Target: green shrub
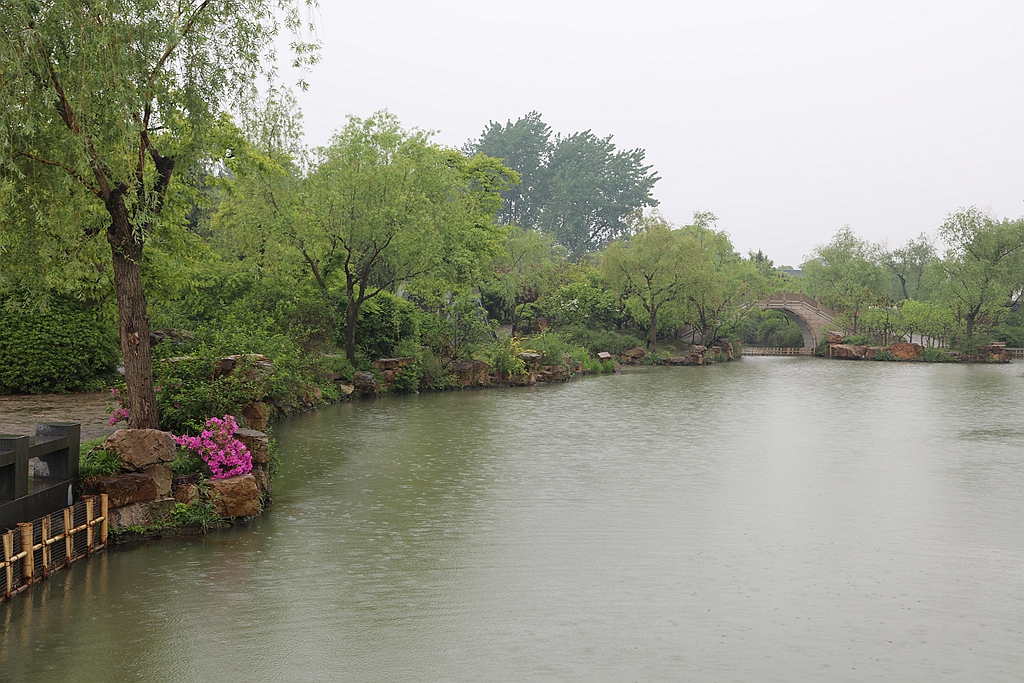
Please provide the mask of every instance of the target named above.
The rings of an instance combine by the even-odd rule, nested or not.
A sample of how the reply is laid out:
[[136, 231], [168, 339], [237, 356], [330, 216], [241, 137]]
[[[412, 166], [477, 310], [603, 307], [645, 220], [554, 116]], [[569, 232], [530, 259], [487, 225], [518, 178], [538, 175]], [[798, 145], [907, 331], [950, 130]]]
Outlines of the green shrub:
[[192, 474], [205, 474], [205, 464], [202, 459], [189, 450], [179, 449], [176, 453], [175, 460], [170, 463], [171, 470], [175, 476], [184, 476]]
[[102, 390], [116, 378], [116, 369], [120, 357], [116, 332], [98, 321], [79, 303], [67, 299], [53, 298], [44, 312], [35, 312], [0, 306], [0, 393], [57, 393]]
[[[565, 367], [571, 371], [575, 371], [575, 364], [570, 361], [585, 361], [589, 356], [581, 346], [570, 344], [563, 336], [553, 332], [545, 331], [537, 335], [523, 339], [523, 345], [533, 351], [542, 355], [541, 364], [546, 365]], [[565, 359], [568, 355], [570, 362]]]
[[[179, 345], [163, 342], [154, 347], [154, 378], [157, 389], [157, 402], [163, 428], [179, 433], [195, 433], [201, 430], [208, 416], [237, 415], [243, 407], [256, 400], [266, 399], [280, 411], [287, 412], [298, 407], [305, 397], [319, 389], [323, 400], [337, 399], [337, 390], [333, 382], [322, 379], [323, 357], [311, 358], [296, 344], [285, 336], [264, 328], [229, 325], [223, 328], [198, 328], [189, 340]], [[218, 378], [214, 370], [218, 361], [226, 356], [260, 354], [271, 360], [272, 372], [262, 369], [255, 359], [241, 359], [230, 374]], [[332, 359], [328, 365], [351, 368], [347, 361]]]
[[952, 362], [954, 359], [950, 357], [946, 350], [935, 347], [925, 347], [923, 355], [924, 362]]
[[895, 360], [893, 356], [889, 351], [885, 350], [880, 350], [876, 352], [874, 360], [881, 361], [890, 361]]
[[447, 389], [453, 386], [453, 376], [444, 363], [430, 348], [426, 347], [421, 352], [419, 363], [420, 379], [420, 387], [424, 389], [436, 390]]
[[172, 513], [172, 520], [175, 525], [184, 525], [199, 526], [205, 531], [220, 519], [216, 511], [216, 507], [212, 502], [198, 498], [189, 504], [176, 503]]
[[509, 376], [522, 375], [526, 373], [526, 366], [524, 360], [518, 356], [526, 350], [519, 339], [513, 337], [505, 338], [500, 337], [480, 347], [477, 353], [482, 359], [489, 363], [492, 371]]
[[404, 340], [417, 340], [419, 332], [419, 315], [413, 304], [387, 292], [383, 292], [362, 304], [356, 328], [356, 343], [370, 361], [397, 355], [395, 349]]
[[567, 328], [559, 328], [558, 332], [570, 343], [582, 347], [592, 354], [606, 352], [618, 355], [631, 348], [641, 346], [645, 343], [635, 336], [627, 333], [621, 333], [610, 330], [595, 331], [581, 327], [569, 327]]
[[81, 443], [79, 463], [79, 479], [84, 480], [96, 476], [112, 476], [120, 473], [121, 463], [117, 456], [102, 449], [101, 445], [104, 439], [97, 439]]

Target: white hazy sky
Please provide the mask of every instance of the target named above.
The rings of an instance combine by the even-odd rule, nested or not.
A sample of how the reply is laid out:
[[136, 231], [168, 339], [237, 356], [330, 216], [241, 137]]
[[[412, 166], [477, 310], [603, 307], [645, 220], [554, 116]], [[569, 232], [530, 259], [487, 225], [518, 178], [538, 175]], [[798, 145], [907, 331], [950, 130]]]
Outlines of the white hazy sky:
[[299, 95], [309, 144], [323, 145], [348, 114], [364, 116], [385, 107], [409, 126], [438, 130], [437, 141], [457, 147], [479, 134], [490, 119], [504, 122], [536, 109], [555, 131], [612, 134], [619, 148], [642, 147], [662, 179], [653, 190], [667, 219], [685, 223], [696, 209], [714, 211], [740, 251], [763, 249], [778, 264], [794, 265], [846, 223], [862, 236], [894, 246], [923, 232], [933, 232], [958, 206], [977, 205], [999, 216], [1024, 216], [1024, 1], [972, 1], [799, 2], [535, 1], [499, 2], [380, 0], [359, 3], [322, 0], [318, 20], [323, 60], [306, 77], [311, 89]]

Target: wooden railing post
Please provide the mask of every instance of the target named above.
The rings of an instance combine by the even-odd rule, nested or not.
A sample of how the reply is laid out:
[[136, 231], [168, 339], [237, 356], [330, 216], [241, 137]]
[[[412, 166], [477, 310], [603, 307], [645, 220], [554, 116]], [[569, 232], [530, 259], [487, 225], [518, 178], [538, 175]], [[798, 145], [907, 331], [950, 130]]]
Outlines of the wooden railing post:
[[93, 546], [93, 507], [94, 499], [90, 498], [85, 501], [86, 515], [86, 541], [87, 554], [92, 552]]
[[32, 522], [18, 523], [18, 527], [21, 538], [21, 549], [24, 556], [22, 559], [22, 575], [24, 584], [30, 584], [34, 577], [34, 526]]
[[64, 517], [64, 536], [66, 555], [65, 564], [70, 565], [73, 559], [74, 548], [73, 545], [73, 506], [64, 509], [63, 513]]
[[13, 575], [14, 535], [13, 531], [8, 531], [3, 537], [4, 564], [6, 571], [6, 597], [9, 598], [13, 593]]
[[101, 515], [102, 519], [100, 527], [100, 542], [105, 547], [107, 543], [108, 533], [108, 494], [104, 493], [100, 495]]
[[51, 524], [51, 516], [48, 514], [41, 519], [41, 540], [42, 562], [42, 571], [44, 578], [48, 575], [50, 568], [52, 555], [50, 539], [52, 534]]

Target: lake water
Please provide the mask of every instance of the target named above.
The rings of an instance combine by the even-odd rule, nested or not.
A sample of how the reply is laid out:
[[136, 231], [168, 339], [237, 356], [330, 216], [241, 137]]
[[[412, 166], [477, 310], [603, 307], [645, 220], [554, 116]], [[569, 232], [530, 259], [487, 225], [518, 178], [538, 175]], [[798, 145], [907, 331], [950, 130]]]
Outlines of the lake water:
[[554, 386], [405, 396], [342, 404], [292, 419], [274, 428], [284, 462], [272, 510], [253, 524], [190, 542], [168, 542], [96, 556], [0, 607], [0, 677], [5, 681], [396, 681], [1024, 681], [1024, 367], [846, 362], [796, 358], [750, 358], [707, 368], [649, 368]]

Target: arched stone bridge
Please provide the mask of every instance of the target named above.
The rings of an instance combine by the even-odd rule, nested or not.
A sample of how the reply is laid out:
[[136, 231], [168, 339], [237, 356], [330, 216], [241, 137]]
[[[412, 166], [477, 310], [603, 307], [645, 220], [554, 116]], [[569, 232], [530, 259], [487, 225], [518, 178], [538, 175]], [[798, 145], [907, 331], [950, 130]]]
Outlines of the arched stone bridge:
[[829, 330], [840, 329], [839, 317], [836, 312], [812, 298], [800, 293], [777, 292], [756, 304], [763, 310], [777, 310], [782, 312], [794, 321], [802, 332], [804, 341], [804, 348], [813, 349], [825, 338], [825, 333]]

